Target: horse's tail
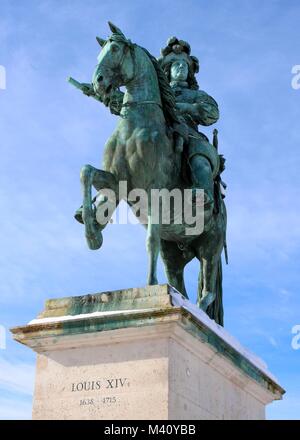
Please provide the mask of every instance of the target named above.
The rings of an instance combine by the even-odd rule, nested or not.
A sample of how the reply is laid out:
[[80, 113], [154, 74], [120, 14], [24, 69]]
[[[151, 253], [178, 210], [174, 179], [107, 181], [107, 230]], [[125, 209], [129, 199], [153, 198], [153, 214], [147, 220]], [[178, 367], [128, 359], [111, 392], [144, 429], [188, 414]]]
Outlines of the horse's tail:
[[208, 308], [207, 313], [210, 318], [215, 320], [218, 325], [224, 326], [223, 300], [222, 277], [222, 262], [221, 255], [220, 255], [217, 268], [216, 283], [215, 287], [216, 297], [214, 301]]

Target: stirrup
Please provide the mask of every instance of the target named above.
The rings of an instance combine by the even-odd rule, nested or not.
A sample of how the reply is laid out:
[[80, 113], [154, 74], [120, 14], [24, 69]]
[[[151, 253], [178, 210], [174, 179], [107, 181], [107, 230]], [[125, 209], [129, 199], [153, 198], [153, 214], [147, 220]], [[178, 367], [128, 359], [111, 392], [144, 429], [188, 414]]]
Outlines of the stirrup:
[[[211, 207], [214, 203], [214, 199], [213, 195], [210, 195], [206, 192], [208, 191], [203, 190], [204, 194], [204, 208], [206, 208]], [[196, 195], [196, 191], [202, 188], [196, 187], [195, 186], [191, 188], [192, 190], [192, 199], [194, 202]]]
[[77, 209], [74, 215], [74, 217], [79, 223], [84, 224], [82, 214], [82, 207], [83, 209], [82, 205], [81, 207]]

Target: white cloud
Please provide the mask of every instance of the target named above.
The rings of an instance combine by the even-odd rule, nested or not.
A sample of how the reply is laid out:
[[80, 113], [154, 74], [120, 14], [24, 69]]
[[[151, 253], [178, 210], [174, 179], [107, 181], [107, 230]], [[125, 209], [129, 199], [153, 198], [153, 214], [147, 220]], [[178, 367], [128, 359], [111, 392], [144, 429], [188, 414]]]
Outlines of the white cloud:
[[0, 397], [0, 420], [27, 420], [32, 418], [32, 403], [30, 399], [26, 400], [22, 400], [18, 395], [15, 395], [10, 398], [4, 398]]
[[32, 364], [25, 363], [18, 361], [13, 362], [11, 359], [10, 361], [0, 358], [0, 389], [2, 389], [10, 392], [19, 393], [25, 395], [32, 395], [33, 393], [34, 380], [35, 366]]

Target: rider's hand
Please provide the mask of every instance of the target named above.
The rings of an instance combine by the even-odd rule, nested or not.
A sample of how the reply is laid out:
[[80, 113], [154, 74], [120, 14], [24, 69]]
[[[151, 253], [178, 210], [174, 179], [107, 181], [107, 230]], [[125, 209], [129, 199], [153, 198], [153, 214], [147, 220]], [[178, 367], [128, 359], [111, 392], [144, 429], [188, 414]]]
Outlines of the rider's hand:
[[179, 112], [183, 114], [187, 112], [188, 111], [187, 106], [187, 104], [186, 103], [176, 102], [176, 108]]
[[88, 83], [82, 83], [83, 88], [82, 89], [83, 93], [88, 96], [94, 96], [95, 94], [94, 90], [92, 85]]

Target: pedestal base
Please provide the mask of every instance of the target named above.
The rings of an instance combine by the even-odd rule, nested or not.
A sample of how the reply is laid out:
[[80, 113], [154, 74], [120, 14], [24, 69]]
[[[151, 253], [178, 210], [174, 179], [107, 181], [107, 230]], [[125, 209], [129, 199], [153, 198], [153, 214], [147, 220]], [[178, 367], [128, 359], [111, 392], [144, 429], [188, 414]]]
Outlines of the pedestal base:
[[45, 312], [26, 326], [12, 329], [15, 339], [29, 346], [38, 352], [33, 411], [33, 419], [102, 419], [106, 420], [155, 419], [174, 420], [195, 419], [265, 419], [265, 405], [282, 397], [284, 391], [262, 362], [248, 352], [223, 329], [168, 285], [141, 288], [47, 301]]

